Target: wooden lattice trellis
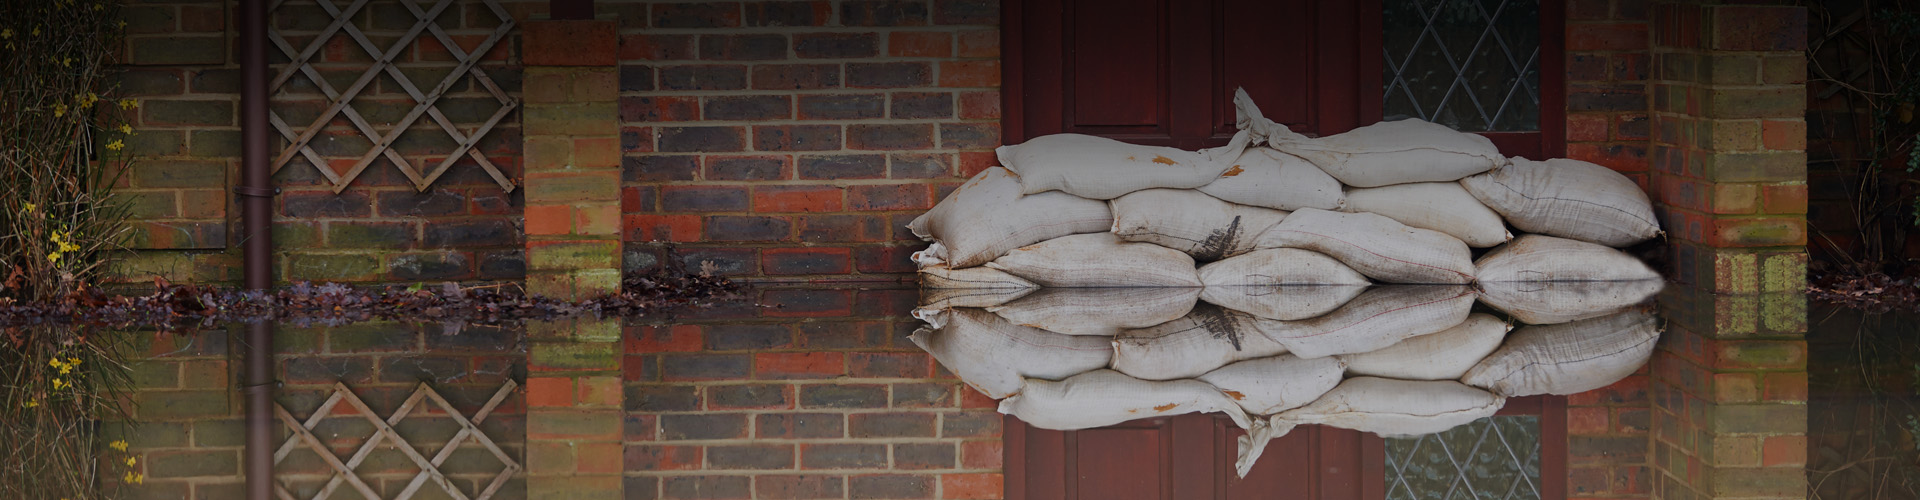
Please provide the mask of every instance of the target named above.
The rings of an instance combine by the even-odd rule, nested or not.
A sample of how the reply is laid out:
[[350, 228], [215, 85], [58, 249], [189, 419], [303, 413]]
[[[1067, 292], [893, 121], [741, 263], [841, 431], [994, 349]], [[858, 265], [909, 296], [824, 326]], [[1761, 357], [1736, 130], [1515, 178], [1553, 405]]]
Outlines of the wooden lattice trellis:
[[[520, 471], [521, 466], [477, 427], [513, 392], [517, 384], [509, 379], [469, 420], [425, 383], [420, 384], [408, 399], [386, 419], [382, 419], [344, 384], [336, 383], [332, 394], [302, 423], [282, 406], [275, 404], [275, 413], [291, 433], [274, 454], [275, 463], [279, 463], [303, 444], [333, 469], [333, 475], [312, 499], [319, 500], [329, 498], [342, 483], [349, 485], [364, 498], [377, 500], [383, 498], [353, 471], [384, 442], [389, 442], [421, 469], [393, 500], [409, 500], [428, 481], [432, 481], [452, 497], [459, 500], [486, 500], [492, 498], [508, 479]], [[473, 439], [504, 464], [504, 468], [475, 496], [470, 498], [444, 476], [438, 469], [466, 439]], [[430, 401], [460, 426], [460, 430], [430, 459], [421, 454], [392, 427], [408, 417], [424, 401]], [[344, 401], [376, 429], [344, 463], [327, 445], [311, 432], [319, 423], [330, 417], [333, 409]], [[275, 482], [275, 493], [282, 500], [299, 500], [281, 484]]]
[[[308, 160], [332, 185], [333, 192], [340, 193], [372, 163], [383, 156], [412, 181], [417, 190], [424, 191], [462, 157], [470, 157], [504, 189], [511, 192], [517, 185], [474, 146], [517, 106], [517, 101], [499, 88], [476, 63], [512, 30], [515, 21], [495, 0], [481, 0], [501, 24], [469, 53], [433, 21], [456, 0], [440, 0], [424, 12], [414, 1], [398, 1], [417, 18], [413, 26], [383, 51], [350, 21], [369, 1], [354, 0], [342, 10], [330, 0], [316, 0], [317, 5], [334, 19], [304, 49], [298, 50], [275, 30], [269, 30], [269, 39], [292, 60], [271, 82], [268, 89], [276, 92], [297, 73], [303, 74], [332, 102], [307, 128], [295, 130], [276, 113], [270, 115], [270, 123], [291, 143], [274, 159], [273, 170], [277, 172], [298, 155]], [[368, 85], [384, 72], [412, 98], [416, 105], [398, 122], [382, 134], [349, 105]], [[453, 85], [469, 74], [499, 102], [501, 107], [470, 134], [464, 132], [436, 108], [436, 104]], [[346, 91], [338, 91], [309, 63], [336, 33], [343, 32], [375, 60]], [[424, 93], [392, 61], [424, 33], [430, 34], [456, 59], [456, 66], [435, 87]], [[432, 118], [457, 144], [456, 149], [428, 171], [421, 172], [390, 147], [422, 115]], [[334, 170], [311, 146], [311, 142], [331, 121], [341, 114], [372, 142], [372, 146], [344, 175]], [[286, 0], [275, 0], [271, 8], [276, 9]]]

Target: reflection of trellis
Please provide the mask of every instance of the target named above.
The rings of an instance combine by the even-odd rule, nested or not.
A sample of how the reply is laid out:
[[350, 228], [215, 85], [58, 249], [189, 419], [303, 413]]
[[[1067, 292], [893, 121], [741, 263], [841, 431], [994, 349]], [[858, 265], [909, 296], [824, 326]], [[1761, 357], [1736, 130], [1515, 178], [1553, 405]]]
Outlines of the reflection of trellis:
[[[510, 477], [520, 471], [520, 466], [477, 427], [518, 385], [509, 379], [469, 421], [440, 395], [424, 383], [390, 416], [383, 420], [343, 384], [336, 383], [333, 393], [302, 423], [282, 406], [275, 405], [275, 413], [292, 434], [275, 452], [275, 462], [279, 463], [303, 444], [330, 466], [335, 473], [313, 498], [317, 500], [329, 498], [342, 483], [346, 483], [366, 499], [375, 500], [383, 498], [353, 471], [383, 442], [390, 442], [421, 469], [393, 500], [409, 500], [428, 480], [432, 481], [456, 500], [470, 500], [437, 469], [465, 440], [472, 439], [485, 448], [506, 466], [472, 500], [486, 500], [492, 497]], [[461, 428], [430, 460], [421, 454], [392, 427], [409, 416], [420, 403], [429, 399]], [[332, 413], [335, 406], [343, 402], [349, 405], [376, 429], [363, 443], [344, 463], [311, 431]], [[282, 500], [299, 500], [282, 485], [275, 483], [276, 495]]]
[[[276, 112], [269, 116], [274, 127], [291, 142], [272, 163], [276, 172], [299, 154], [331, 182], [335, 193], [341, 192], [373, 162], [384, 156], [423, 192], [462, 156], [470, 157], [504, 189], [512, 192], [516, 185], [478, 150], [474, 145], [515, 108], [518, 103], [503, 91], [475, 64], [512, 29], [514, 21], [496, 0], [482, 0], [501, 24], [469, 54], [434, 22], [455, 0], [440, 0], [425, 12], [412, 1], [396, 2], [411, 11], [417, 21], [384, 52], [350, 21], [369, 1], [355, 0], [342, 10], [330, 0], [316, 0], [318, 6], [334, 19], [301, 51], [271, 29], [268, 37], [292, 60], [268, 86], [276, 91], [298, 72], [307, 76], [332, 103], [304, 130], [294, 130]], [[416, 102], [415, 107], [384, 134], [375, 129], [349, 104], [383, 72], [393, 80]], [[434, 105], [455, 84], [468, 73], [497, 100], [502, 106], [470, 135], [464, 133]], [[343, 31], [374, 59], [372, 65], [343, 92], [336, 90], [309, 62], [337, 32]], [[423, 115], [431, 117], [457, 144], [456, 149], [429, 171], [421, 172], [391, 149], [391, 144]], [[394, 58], [413, 44], [423, 31], [431, 34], [457, 61], [456, 67], [428, 92], [423, 93], [393, 62]], [[345, 174], [337, 173], [311, 146], [311, 141], [338, 115], [342, 115], [373, 142], [372, 146]], [[274, 9], [286, 0], [274, 0]]]
[[1540, 417], [1515, 415], [1484, 418], [1437, 434], [1386, 439], [1386, 480], [1389, 500], [1441, 499], [1469, 498], [1476, 499], [1524, 500], [1543, 498], [1540, 489], [1541, 460]]

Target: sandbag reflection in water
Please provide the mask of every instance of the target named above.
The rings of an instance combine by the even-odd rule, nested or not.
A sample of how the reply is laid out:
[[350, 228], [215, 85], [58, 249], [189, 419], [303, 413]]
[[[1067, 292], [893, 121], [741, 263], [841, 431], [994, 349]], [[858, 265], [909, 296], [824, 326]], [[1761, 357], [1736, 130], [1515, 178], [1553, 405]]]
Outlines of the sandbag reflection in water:
[[[930, 323], [912, 338], [973, 388], [1001, 400], [1000, 410], [1040, 429], [1082, 430], [1137, 419], [1191, 413], [1224, 413], [1249, 434], [1241, 440], [1236, 469], [1244, 477], [1269, 441], [1302, 424], [1318, 424], [1394, 437], [1439, 433], [1491, 416], [1511, 397], [1547, 394], [1566, 395], [1609, 385], [1644, 366], [1660, 333], [1656, 319], [1641, 306], [1661, 289], [1656, 282], [1560, 282], [1548, 287], [1503, 287], [1499, 309], [1473, 300], [1488, 293], [1459, 286], [1397, 285], [1328, 295], [1326, 286], [1208, 288], [1206, 293], [1149, 293], [1143, 290], [1051, 289], [987, 308], [944, 308], [939, 291], [928, 295], [914, 315]], [[1317, 316], [1282, 321], [1233, 308], [1247, 302], [1207, 303], [1208, 297], [1259, 297], [1263, 310], [1323, 309]], [[1157, 325], [1127, 328], [1111, 316], [1131, 309], [1140, 317], [1186, 313]], [[1557, 319], [1553, 325], [1516, 324], [1518, 318]], [[1323, 304], [1330, 296], [1348, 299], [1330, 311]], [[1314, 305], [1293, 308], [1284, 302], [1296, 298]], [[1057, 356], [1062, 348], [1072, 353], [1071, 360]], [[1076, 335], [1047, 330], [1064, 327]]]

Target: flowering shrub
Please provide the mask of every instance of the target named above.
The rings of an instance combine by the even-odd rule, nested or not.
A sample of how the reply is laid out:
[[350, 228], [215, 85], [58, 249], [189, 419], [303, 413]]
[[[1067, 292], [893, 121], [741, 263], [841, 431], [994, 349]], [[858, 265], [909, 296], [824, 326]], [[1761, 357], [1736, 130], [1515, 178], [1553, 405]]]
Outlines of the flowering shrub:
[[108, 478], [131, 484], [144, 481], [137, 457], [129, 453], [126, 441], [104, 442], [99, 430], [100, 421], [126, 419], [120, 400], [131, 383], [128, 368], [119, 361], [125, 347], [117, 344], [127, 336], [67, 327], [16, 327], [0, 330], [0, 444], [0, 498], [92, 500], [104, 496], [98, 485]]

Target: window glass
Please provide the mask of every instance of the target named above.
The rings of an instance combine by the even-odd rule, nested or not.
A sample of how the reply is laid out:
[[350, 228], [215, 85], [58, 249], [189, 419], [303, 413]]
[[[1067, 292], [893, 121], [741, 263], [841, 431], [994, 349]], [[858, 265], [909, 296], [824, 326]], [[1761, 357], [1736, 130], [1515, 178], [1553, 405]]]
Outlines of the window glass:
[[1540, 77], [1539, 0], [1384, 0], [1383, 24], [1384, 88], [1384, 120], [1419, 118], [1469, 132], [1539, 130]]
[[1539, 417], [1530, 415], [1488, 417], [1441, 433], [1414, 437], [1385, 439], [1387, 500], [1540, 499], [1541, 454]]

